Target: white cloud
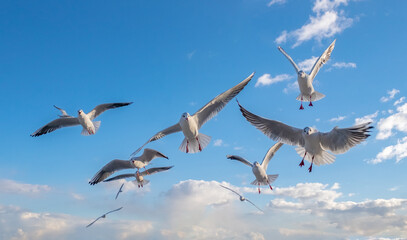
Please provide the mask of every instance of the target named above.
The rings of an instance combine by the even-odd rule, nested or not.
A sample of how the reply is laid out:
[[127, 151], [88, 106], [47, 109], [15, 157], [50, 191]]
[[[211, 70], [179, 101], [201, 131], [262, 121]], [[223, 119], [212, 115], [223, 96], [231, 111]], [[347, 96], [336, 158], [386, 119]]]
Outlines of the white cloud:
[[281, 35], [275, 40], [277, 44], [283, 43], [288, 39], [295, 39], [294, 47], [298, 46], [305, 41], [313, 39], [320, 41], [325, 38], [329, 38], [341, 32], [352, 25], [354, 19], [346, 17], [344, 11], [337, 9], [342, 5], [346, 6], [349, 0], [317, 0], [314, 2], [313, 11], [316, 16], [310, 16], [308, 22], [300, 28], [292, 31], [291, 32], [283, 31]]
[[287, 84], [286, 88], [283, 89], [283, 91], [286, 95], [287, 94], [290, 92], [294, 91], [298, 91], [299, 87], [298, 85], [298, 81], [297, 81]]
[[278, 76], [273, 77], [272, 78], [270, 74], [263, 74], [263, 75], [259, 77], [255, 85], [255, 87], [264, 86], [270, 85], [275, 83], [288, 80], [293, 78], [293, 76], [286, 74], [276, 75]]
[[404, 96], [402, 97], [401, 98], [394, 102], [394, 106], [398, 105], [404, 102], [405, 98]]
[[380, 101], [382, 102], [386, 102], [393, 99], [397, 93], [401, 92], [400, 91], [396, 89], [391, 89], [393, 90], [389, 90], [387, 91], [388, 95], [387, 97], [383, 96], [384, 97], [381, 97]]
[[368, 122], [374, 122], [376, 117], [378, 116], [378, 111], [375, 112], [375, 113], [364, 116], [360, 118], [356, 118], [354, 124], [357, 125]]
[[341, 69], [342, 68], [355, 68], [357, 67], [356, 63], [351, 62], [345, 63], [347, 62], [334, 62], [336, 63], [332, 64], [332, 67]]
[[214, 141], [213, 145], [215, 146], [219, 146], [218, 147], [223, 145], [223, 140], [221, 139], [218, 139], [214, 140]]
[[332, 118], [328, 121], [332, 122], [338, 122], [343, 120], [346, 119], [346, 116], [337, 116], [339, 117]]
[[399, 190], [399, 186], [397, 186], [390, 188], [389, 191], [395, 191]]
[[269, 7], [275, 4], [283, 4], [287, 1], [285, 0], [271, 0], [268, 4]]
[[396, 163], [400, 162], [403, 159], [407, 157], [407, 136], [402, 139], [397, 141], [397, 144], [388, 146], [381, 151], [381, 152], [377, 154], [375, 159], [369, 161], [369, 163], [376, 164], [381, 163], [384, 161], [394, 158], [396, 158]]
[[0, 179], [0, 193], [5, 194], [10, 194], [31, 195], [37, 195], [48, 192], [52, 189], [47, 185], [43, 185], [31, 184], [21, 183], [13, 180], [5, 179]]
[[311, 58], [307, 59], [304, 60], [298, 63], [298, 67], [304, 71], [305, 72], [310, 72], [316, 61], [317, 61], [318, 57], [312, 56]]
[[196, 50], [193, 50], [193, 51], [187, 54], [187, 57], [190, 61], [195, 54], [196, 52]]
[[385, 118], [380, 119], [380, 120], [377, 125], [377, 128], [379, 132], [376, 137], [376, 139], [380, 139], [381, 140], [389, 138], [393, 133], [392, 130], [395, 129], [402, 132], [407, 133], [407, 103], [406, 103], [398, 107], [397, 108], [397, 112]]
[[332, 187], [331, 186], [331, 190], [335, 190], [340, 189], [340, 184], [338, 183], [334, 183]]

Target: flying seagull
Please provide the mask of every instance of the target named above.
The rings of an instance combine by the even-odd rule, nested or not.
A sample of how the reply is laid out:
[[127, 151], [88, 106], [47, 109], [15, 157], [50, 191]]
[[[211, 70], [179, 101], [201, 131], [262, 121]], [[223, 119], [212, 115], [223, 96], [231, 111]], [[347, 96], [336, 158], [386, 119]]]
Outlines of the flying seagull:
[[100, 126], [100, 121], [93, 121], [95, 118], [105, 111], [111, 109], [126, 106], [131, 104], [133, 102], [127, 102], [125, 103], [111, 103], [101, 104], [97, 106], [90, 112], [86, 114], [81, 110], [78, 111], [78, 117], [69, 116], [64, 109], [59, 108], [54, 105], [54, 107], [61, 111], [62, 113], [59, 118], [52, 121], [47, 124], [36, 131], [30, 136], [37, 137], [44, 134], [52, 132], [60, 128], [74, 126], [78, 125], [82, 125], [83, 129], [81, 135], [92, 135], [96, 133]]
[[296, 99], [301, 101], [300, 110], [304, 109], [302, 103], [304, 101], [310, 101], [309, 106], [313, 106], [312, 101], [316, 101], [321, 99], [325, 97], [325, 95], [314, 90], [314, 88], [312, 84], [315, 77], [322, 65], [326, 63], [330, 58], [330, 57], [335, 45], [336, 38], [331, 44], [317, 60], [314, 65], [309, 74], [306, 74], [304, 71], [299, 69], [299, 68], [290, 56], [279, 46], [278, 50], [284, 54], [286, 58], [290, 61], [294, 68], [298, 76], [297, 80], [300, 90], [300, 95]]
[[240, 201], [246, 201], [250, 203], [255, 207], [262, 212], [265, 212], [261, 209], [248, 199], [244, 197], [244, 196], [229, 188], [225, 186], [221, 185], [220, 186], [231, 191], [239, 196]]
[[225, 107], [227, 103], [237, 95], [249, 82], [253, 78], [254, 72], [250, 76], [237, 85], [221, 94], [216, 97], [199, 110], [192, 116], [188, 113], [183, 113], [178, 123], [163, 130], [157, 133], [152, 137], [142, 146], [133, 153], [132, 156], [138, 153], [144, 146], [150, 142], [158, 140], [167, 135], [178, 132], [182, 131], [185, 137], [179, 148], [182, 152], [191, 153], [195, 153], [203, 150], [209, 143], [212, 137], [199, 133], [199, 129], [208, 121], [212, 118], [220, 111]]
[[115, 172], [119, 170], [125, 169], [136, 168], [137, 170], [136, 174], [138, 174], [140, 168], [144, 168], [154, 159], [159, 157], [168, 159], [168, 157], [161, 153], [157, 151], [152, 149], [146, 148], [141, 156], [131, 158], [130, 160], [122, 160], [116, 159], [109, 162], [96, 173], [89, 183], [89, 184], [93, 185], [98, 183], [104, 180]]
[[258, 191], [260, 195], [260, 185], [269, 185], [269, 186], [272, 191], [272, 188], [270, 184], [278, 177], [278, 174], [271, 175], [267, 175], [266, 171], [270, 160], [283, 144], [284, 143], [278, 142], [271, 147], [266, 154], [261, 164], [260, 164], [256, 161], [252, 164], [247, 160], [242, 157], [234, 155], [227, 155], [227, 158], [232, 160], [236, 160], [241, 162], [251, 167], [252, 171], [256, 178], [251, 184], [254, 185], [258, 185]]
[[296, 150], [299, 155], [304, 157], [299, 165], [301, 168], [304, 164], [304, 159], [312, 163], [308, 169], [310, 173], [314, 162], [316, 165], [329, 164], [334, 163], [335, 156], [329, 153], [328, 150], [335, 154], [345, 153], [351, 148], [364, 141], [364, 140], [371, 135], [368, 134], [373, 127], [369, 126], [371, 122], [364, 123], [347, 128], [341, 128], [335, 127], [330, 132], [322, 133], [311, 127], [306, 127], [303, 129], [292, 127], [278, 121], [263, 118], [248, 111], [238, 103], [243, 116], [254, 126], [270, 138], [290, 145], [297, 146]]
[[119, 194], [122, 192], [123, 192], [122, 189], [124, 185], [124, 184], [123, 182], [119, 190], [116, 195], [115, 199], [117, 199]]
[[142, 187], [150, 182], [149, 180], [145, 179], [144, 180], [144, 176], [154, 174], [159, 172], [166, 171], [172, 168], [174, 166], [169, 166], [171, 167], [167, 167], [151, 168], [146, 170], [140, 173], [126, 174], [119, 175], [105, 180], [103, 181], [106, 182], [113, 181], [126, 178], [135, 177], [139, 188]]
[[113, 212], [121, 210], [123, 207], [120, 207], [120, 208], [110, 211], [104, 214], [93, 221], [93, 222], [86, 226], [86, 227], [90, 227], [92, 225], [97, 221], [102, 218], [106, 218], [106, 215]]

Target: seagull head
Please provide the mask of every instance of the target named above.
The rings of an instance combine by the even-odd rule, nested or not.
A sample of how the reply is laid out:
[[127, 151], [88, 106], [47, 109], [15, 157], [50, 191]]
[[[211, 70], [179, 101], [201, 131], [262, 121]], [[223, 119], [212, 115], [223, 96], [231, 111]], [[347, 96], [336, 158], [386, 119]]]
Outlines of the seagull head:
[[189, 121], [188, 120], [190, 116], [190, 114], [186, 112], [184, 113], [183, 113], [181, 118], [185, 120], [185, 121]]
[[314, 129], [311, 127], [305, 127], [303, 131], [304, 131], [305, 134], [310, 135], [311, 135], [311, 134], [316, 132], [316, 129]]
[[259, 162], [255, 161], [254, 163], [254, 167], [255, 166], [259, 167], [260, 166]]
[[79, 110], [78, 111], [79, 116], [80, 115], [83, 114], [83, 110], [81, 109]]
[[304, 71], [300, 70], [298, 73], [298, 74], [301, 78], [305, 78], [306, 75]]
[[240, 196], [240, 201], [245, 201], [245, 198], [242, 196]]

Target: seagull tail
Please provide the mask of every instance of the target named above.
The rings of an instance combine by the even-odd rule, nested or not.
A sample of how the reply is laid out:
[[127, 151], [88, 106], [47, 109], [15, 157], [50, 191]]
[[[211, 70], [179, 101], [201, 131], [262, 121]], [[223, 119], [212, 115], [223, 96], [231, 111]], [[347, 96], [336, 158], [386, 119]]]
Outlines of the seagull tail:
[[101, 123], [101, 121], [93, 121], [93, 124], [95, 128], [95, 133], [99, 130]]
[[[325, 97], [325, 95], [319, 92], [315, 91], [310, 95], [304, 95], [301, 93], [297, 96], [296, 100], [301, 101], [301, 99], [302, 97], [304, 102], [309, 102], [310, 100], [313, 101], [311, 102], [317, 101]], [[309, 98], [311, 97], [311, 99]]]
[[[314, 156], [314, 157], [313, 164], [317, 165], [317, 166], [326, 164], [330, 164], [334, 162], [336, 157], [328, 152], [324, 150], [321, 150], [323, 151], [319, 154]], [[298, 147], [295, 149], [300, 156], [303, 157], [305, 153], [305, 149], [306, 148]], [[304, 159], [311, 163], [312, 162], [312, 158], [313, 156], [311, 154], [307, 154]]]
[[199, 133], [197, 139], [194, 139], [190, 140], [186, 138], [185, 137], [179, 148], [180, 151], [187, 153], [196, 153], [201, 151], [210, 143], [211, 139], [211, 137], [201, 133]]

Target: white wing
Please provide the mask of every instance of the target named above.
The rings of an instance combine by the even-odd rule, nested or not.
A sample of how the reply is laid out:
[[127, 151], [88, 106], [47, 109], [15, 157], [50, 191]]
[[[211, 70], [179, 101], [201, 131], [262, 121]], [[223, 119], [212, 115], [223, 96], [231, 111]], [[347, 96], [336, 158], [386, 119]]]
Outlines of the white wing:
[[174, 166], [169, 166], [171, 167], [165, 167], [151, 168], [144, 171], [138, 174], [140, 174], [140, 176], [144, 176], [154, 174], [159, 172], [166, 171], [172, 168]]
[[322, 66], [324, 64], [330, 59], [330, 57], [335, 45], [336, 39], [331, 43], [331, 44], [318, 59], [311, 70], [309, 75], [312, 80], [313, 81], [315, 77], [319, 70]]
[[305, 143], [302, 134], [303, 130], [293, 127], [287, 125], [280, 122], [268, 119], [263, 118], [254, 114], [250, 112], [245, 109], [238, 103], [241, 111], [244, 117], [254, 126], [262, 132], [267, 136], [272, 139], [289, 145], [299, 146], [303, 147]]
[[134, 177], [137, 175], [133, 173], [131, 174], [125, 174], [114, 176], [116, 177], [109, 178], [105, 180], [102, 181], [104, 182], [114, 181], [116, 180], [123, 179], [127, 178]]
[[53, 105], [55, 108], [61, 111], [62, 115], [58, 115], [61, 117], [72, 117], [70, 116], [69, 116], [65, 110], [60, 108], [55, 105]]
[[254, 75], [254, 73], [253, 72], [250, 76], [232, 88], [217, 96], [203, 107], [196, 112], [193, 116], [198, 124], [198, 128], [199, 130], [202, 126], [204, 124], [213, 117], [226, 106], [227, 103], [243, 90], [243, 88], [247, 85]]
[[340, 128], [336, 127], [327, 133], [320, 133], [320, 139], [321, 145], [324, 150], [329, 150], [334, 153], [337, 154], [343, 153], [347, 151], [352, 147], [364, 141], [364, 140], [371, 135], [368, 134], [373, 127], [368, 125], [372, 122], [368, 122], [348, 128]]
[[157, 151], [152, 149], [146, 148], [145, 150], [144, 148], [143, 154], [138, 158], [142, 161], [145, 162], [149, 162], [154, 159], [160, 157], [168, 159], [168, 157], [161, 153]]
[[225, 186], [221, 185], [220, 186], [231, 191], [241, 197], [244, 197], [235, 191]]
[[91, 119], [89, 120], [93, 120], [102, 113], [107, 110], [116, 108], [126, 106], [132, 104], [132, 102], [126, 102], [124, 103], [111, 103], [101, 104], [97, 106], [90, 112], [86, 115]]
[[249, 162], [249, 161], [242, 157], [235, 155], [228, 155], [226, 156], [228, 159], [235, 160], [239, 161], [251, 167], [253, 167], [253, 164]]
[[279, 45], [278, 50], [284, 54], [287, 59], [288, 59], [295, 69], [296, 73], [297, 73], [297, 75], [300, 70], [296, 64], [290, 56], [289, 56]]
[[268, 150], [268, 151], [265, 156], [261, 164], [264, 170], [267, 170], [268, 166], [270, 160], [283, 144], [284, 143], [279, 142], [275, 144]]
[[99, 170], [89, 182], [89, 184], [93, 185], [98, 183], [104, 180], [115, 172], [119, 170], [125, 169], [134, 168], [133, 164], [131, 162], [127, 160], [122, 160], [116, 159], [111, 161]]
[[161, 131], [157, 133], [152, 137], [143, 145], [130, 155], [133, 156], [135, 156], [144, 146], [153, 141], [155, 141], [162, 138], [162, 137], [166, 137], [165, 136], [173, 133], [178, 132], [182, 130], [181, 126], [178, 123]]
[[265, 212], [263, 210], [259, 208], [259, 207], [249, 200], [250, 199], [245, 198], [246, 201], [250, 203], [255, 207], [262, 212]]
[[31, 134], [32, 137], [36, 137], [44, 134], [49, 133], [56, 130], [60, 128], [66, 127], [75, 126], [80, 124], [78, 119], [74, 117], [63, 117], [54, 120], [50, 122], [34, 132], [35, 133]]

